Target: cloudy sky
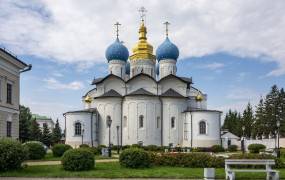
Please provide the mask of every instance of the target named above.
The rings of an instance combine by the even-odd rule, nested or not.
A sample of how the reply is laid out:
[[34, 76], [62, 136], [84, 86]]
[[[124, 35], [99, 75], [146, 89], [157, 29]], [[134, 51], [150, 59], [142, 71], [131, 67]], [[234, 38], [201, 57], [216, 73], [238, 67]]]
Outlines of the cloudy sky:
[[82, 108], [81, 96], [92, 87], [89, 82], [95, 77], [105, 76], [107, 72], [107, 65], [105, 57], [105, 50], [115, 39], [114, 23], [118, 21], [122, 24], [120, 28], [120, 38], [130, 50], [138, 38], [139, 15], [138, 10], [143, 5], [148, 11], [146, 17], [146, 23], [148, 30], [148, 41], [156, 48], [165, 39], [163, 22], [170, 21], [170, 39], [179, 47], [180, 55], [178, 62], [178, 75], [185, 76], [192, 76], [196, 87], [208, 94], [208, 107], [225, 111], [231, 108], [239, 110], [243, 109], [247, 102], [256, 103], [261, 95], [265, 95], [273, 84], [285, 87], [285, 0], [279, 0], [174, 0], [86, 0], [0, 0], [0, 46], [8, 49], [24, 61], [33, 65], [32, 71], [22, 74], [21, 89], [21, 103], [30, 107], [33, 113], [37, 113], [55, 118], [63, 119], [62, 113], [69, 110]]

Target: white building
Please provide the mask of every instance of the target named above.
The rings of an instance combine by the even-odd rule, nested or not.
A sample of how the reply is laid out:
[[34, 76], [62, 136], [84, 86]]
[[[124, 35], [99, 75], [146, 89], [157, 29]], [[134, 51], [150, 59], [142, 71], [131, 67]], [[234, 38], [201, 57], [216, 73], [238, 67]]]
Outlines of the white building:
[[44, 124], [46, 124], [50, 131], [51, 133], [52, 131], [53, 130], [55, 125], [54, 121], [50, 118], [45, 116], [42, 116], [37, 114], [33, 114], [32, 117], [32, 118], [36, 120], [36, 121], [39, 125], [40, 129], [43, 130]]
[[85, 109], [76, 111], [71, 111], [64, 114], [65, 118], [66, 132], [66, 144], [77, 146], [83, 143], [95, 146], [101, 144], [109, 145], [109, 135], [108, 120], [112, 120], [110, 131], [110, 142], [115, 145], [126, 145], [135, 144], [167, 146], [208, 147], [221, 143], [220, 133], [221, 121], [221, 111], [207, 110], [207, 95], [203, 93], [192, 85], [192, 78], [176, 76], [177, 70], [176, 63], [178, 59], [179, 53], [177, 46], [172, 43], [167, 36], [165, 40], [156, 50], [156, 55], [153, 54], [153, 48], [147, 41], [147, 31], [143, 19], [139, 29], [139, 42], [134, 46], [132, 55], [130, 57], [128, 50], [117, 37], [114, 43], [109, 46], [106, 51], [106, 56], [109, 66], [109, 73], [106, 77], [94, 79], [92, 84], [94, 88], [85, 94], [82, 99]]

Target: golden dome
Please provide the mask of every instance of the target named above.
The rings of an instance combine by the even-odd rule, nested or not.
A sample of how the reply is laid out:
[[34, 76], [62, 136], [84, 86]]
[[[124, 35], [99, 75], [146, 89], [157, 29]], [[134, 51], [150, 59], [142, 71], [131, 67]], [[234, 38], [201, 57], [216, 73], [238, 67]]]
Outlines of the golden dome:
[[199, 93], [196, 97], [196, 101], [203, 101], [203, 96]]
[[92, 98], [91, 97], [87, 95], [84, 100], [86, 103], [91, 103], [92, 102]]
[[136, 60], [140, 59], [151, 60], [155, 60], [156, 58], [154, 54], [153, 56], [153, 49], [152, 45], [150, 45], [147, 41], [147, 36], [146, 38], [147, 31], [146, 27], [144, 25], [144, 21], [142, 21], [142, 23], [139, 29], [139, 41], [133, 48], [133, 53], [130, 57], [130, 60]]

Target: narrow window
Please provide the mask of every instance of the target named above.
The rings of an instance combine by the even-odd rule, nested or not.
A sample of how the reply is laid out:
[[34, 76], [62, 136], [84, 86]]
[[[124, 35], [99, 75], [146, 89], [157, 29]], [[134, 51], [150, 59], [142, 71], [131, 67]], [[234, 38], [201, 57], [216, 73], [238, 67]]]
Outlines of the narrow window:
[[161, 124], [160, 117], [157, 117], [156, 122], [156, 127], [159, 128], [160, 128], [160, 122]]
[[106, 126], [108, 129], [110, 125], [111, 128], [112, 121], [110, 116], [108, 115], [106, 119]]
[[144, 117], [145, 116], [141, 115], [139, 117], [139, 128], [143, 128], [144, 124], [144, 123], [143, 120], [144, 122]]
[[12, 104], [12, 84], [8, 83], [7, 84], [7, 103]]
[[81, 125], [82, 124], [78, 122], [76, 123], [75, 124], [75, 135], [80, 136], [81, 134], [82, 129]]
[[202, 134], [206, 134], [206, 125], [205, 121], [201, 121], [199, 124], [199, 133]]
[[11, 137], [12, 126], [12, 122], [8, 121], [7, 122], [7, 137]]
[[171, 117], [171, 128], [175, 128], [175, 117]]
[[127, 126], [127, 116], [124, 116], [123, 123], [123, 127], [126, 128]]

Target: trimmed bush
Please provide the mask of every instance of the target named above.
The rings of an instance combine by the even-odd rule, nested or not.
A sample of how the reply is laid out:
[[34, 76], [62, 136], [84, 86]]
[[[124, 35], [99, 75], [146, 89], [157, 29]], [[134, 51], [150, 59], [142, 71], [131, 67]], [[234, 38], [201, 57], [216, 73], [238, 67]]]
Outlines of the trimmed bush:
[[79, 148], [87, 148], [91, 147], [87, 144], [83, 144], [79, 145]]
[[150, 155], [144, 150], [140, 148], [128, 148], [130, 149], [123, 150], [121, 154], [120, 155], [119, 159], [120, 165], [125, 166], [123, 167], [134, 168], [146, 168], [150, 167], [151, 163]]
[[212, 149], [208, 147], [195, 147], [197, 148], [192, 148], [191, 151], [194, 152], [212, 152]]
[[[284, 168], [285, 166], [281, 159], [275, 157], [275, 156], [267, 154], [256, 154], [247, 153], [243, 154], [235, 154], [229, 157], [229, 159], [274, 159], [275, 161], [275, 168]], [[248, 167], [253, 167], [251, 166], [253, 165], [248, 165]], [[252, 166], [258, 168], [259, 166]]]
[[236, 152], [238, 148], [238, 146], [236, 145], [229, 145], [227, 150], [231, 152]]
[[211, 151], [215, 153], [220, 152], [224, 152], [225, 151], [224, 148], [220, 145], [214, 145], [211, 147]]
[[42, 142], [32, 141], [31, 142], [27, 142], [23, 144], [24, 147], [28, 149], [28, 159], [33, 160], [43, 159], [45, 157], [46, 153], [46, 151], [44, 147], [41, 143]]
[[152, 154], [151, 156], [151, 160], [154, 165], [171, 166], [182, 167], [201, 168], [208, 167], [219, 168], [224, 167], [224, 158], [220, 157], [212, 156], [210, 154], [206, 153], [162, 153], [161, 155], [155, 154], [157, 155]]
[[144, 146], [143, 149], [147, 151], [151, 151], [156, 152], [165, 150], [162, 148], [164, 147], [153, 145], [147, 145], [149, 146]]
[[79, 148], [77, 149], [71, 149], [67, 151], [63, 154], [62, 159], [61, 161], [64, 169], [70, 171], [76, 171], [89, 170], [94, 168], [95, 162], [94, 154], [87, 149], [85, 148]]
[[25, 147], [24, 149], [20, 142], [10, 139], [0, 139], [0, 171], [4, 171], [17, 169], [21, 167], [22, 162], [27, 159], [28, 151]]
[[249, 149], [250, 153], [258, 153], [265, 150], [266, 148], [266, 146], [262, 144], [251, 144], [248, 146], [248, 151]]
[[71, 149], [73, 148], [69, 145], [65, 144], [57, 144], [55, 145], [54, 145], [52, 149], [53, 155], [55, 157], [61, 157], [64, 153], [65, 152], [70, 149]]
[[124, 150], [127, 149], [132, 147], [129, 145], [126, 145], [122, 146], [122, 149]]

